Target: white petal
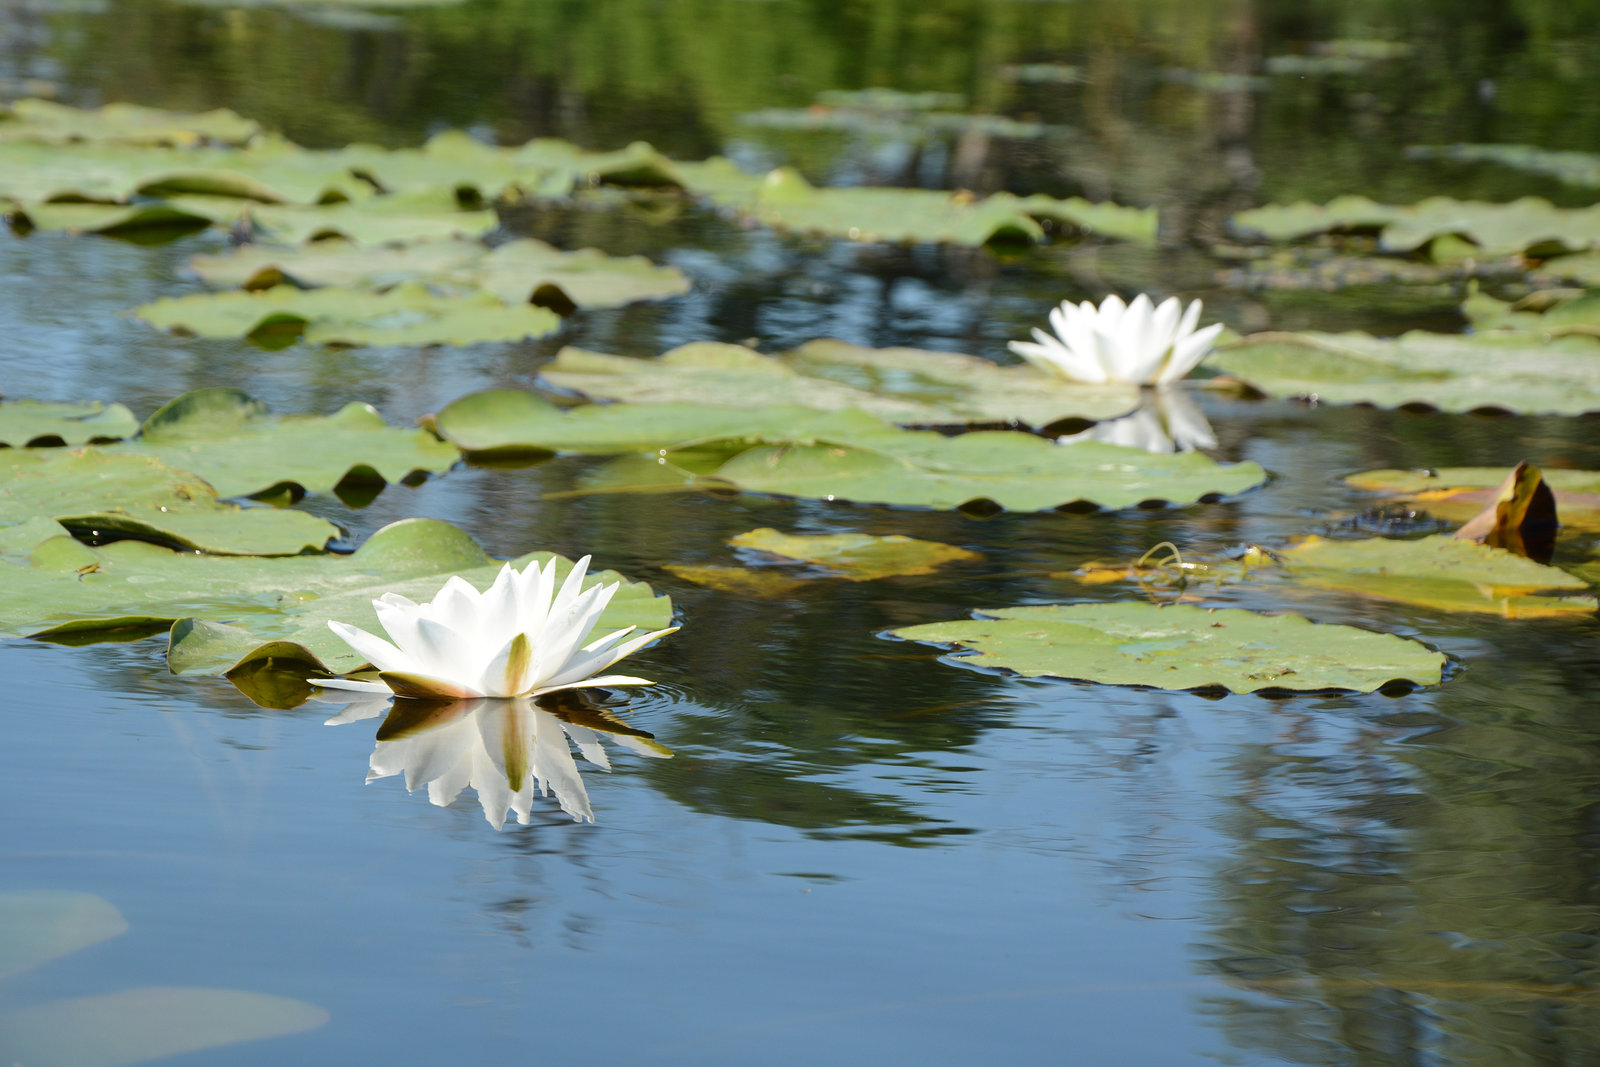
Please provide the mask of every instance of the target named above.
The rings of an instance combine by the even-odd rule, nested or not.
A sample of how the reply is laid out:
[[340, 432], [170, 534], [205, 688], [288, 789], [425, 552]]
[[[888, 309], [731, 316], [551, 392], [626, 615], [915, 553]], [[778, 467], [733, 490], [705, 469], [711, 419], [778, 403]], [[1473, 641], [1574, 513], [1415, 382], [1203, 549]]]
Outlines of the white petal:
[[1173, 353], [1158, 379], [1158, 383], [1174, 382], [1185, 377], [1210, 353], [1217, 335], [1223, 330], [1223, 323], [1216, 323], [1185, 338], [1174, 347]]
[[567, 683], [540, 687], [534, 691], [533, 696], [538, 696], [557, 691], [580, 688], [643, 685], [651, 685], [655, 684], [652, 680], [620, 675], [604, 675]]
[[330, 619], [327, 624], [331, 630], [379, 670], [404, 669], [409, 665], [409, 659], [402, 650], [385, 640], [353, 626]]
[[604, 642], [618, 638], [630, 631], [618, 631], [584, 650], [585, 654], [574, 657], [545, 682], [545, 689], [569, 685], [608, 667], [655, 640], [676, 631], [677, 626], [641, 635], [615, 648], [604, 647]]

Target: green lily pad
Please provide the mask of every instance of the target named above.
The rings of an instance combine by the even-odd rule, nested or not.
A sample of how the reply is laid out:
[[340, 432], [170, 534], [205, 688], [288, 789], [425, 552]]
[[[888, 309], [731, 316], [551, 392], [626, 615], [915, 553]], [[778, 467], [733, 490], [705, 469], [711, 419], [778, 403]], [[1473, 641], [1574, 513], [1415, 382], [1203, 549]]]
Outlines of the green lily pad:
[[0, 1013], [0, 1046], [15, 1063], [80, 1067], [122, 1067], [199, 1050], [303, 1032], [327, 1023], [328, 1013], [307, 1003], [285, 997], [229, 989], [149, 987], [99, 995], [51, 1001]]
[[1581, 152], [1552, 150], [1523, 144], [1453, 144], [1408, 146], [1405, 153], [1408, 159], [1445, 161], [1471, 164], [1487, 162], [1530, 173], [1548, 175], [1569, 184], [1600, 187], [1600, 154]]
[[558, 139], [536, 139], [516, 148], [487, 145], [458, 130], [437, 134], [419, 149], [388, 150], [366, 145], [351, 146], [337, 155], [352, 170], [388, 192], [441, 190], [466, 192], [484, 200], [497, 200], [566, 197], [577, 187], [600, 183], [655, 186], [677, 186], [682, 183], [674, 164], [642, 141], [615, 152], [592, 152]]
[[242, 146], [263, 131], [260, 125], [225, 108], [202, 113], [183, 113], [117, 102], [98, 109], [84, 110], [41, 99], [21, 99], [0, 110], [0, 141], [31, 141], [55, 144], [89, 142], [189, 147], [204, 143]]
[[655, 266], [642, 256], [610, 257], [593, 248], [566, 253], [535, 239], [518, 239], [491, 249], [479, 242], [458, 240], [422, 241], [397, 247], [360, 246], [337, 240], [322, 240], [300, 248], [275, 248], [253, 244], [222, 255], [196, 256], [189, 267], [209, 284], [261, 289], [287, 282], [303, 287], [333, 286], [384, 290], [405, 281], [419, 281], [438, 291], [486, 290], [509, 304], [533, 302], [548, 306], [611, 307], [687, 293], [689, 280], [675, 268]]
[[365, 290], [330, 287], [308, 291], [285, 285], [258, 292], [234, 291], [162, 299], [135, 309], [135, 315], [158, 327], [205, 337], [247, 337], [274, 342], [298, 333], [309, 343], [349, 346], [460, 345], [544, 336], [560, 328], [561, 318], [546, 308], [529, 305], [507, 306], [489, 293], [439, 297], [417, 283], [405, 283], [380, 294]]
[[1006, 431], [977, 432], [951, 438], [935, 432], [899, 430], [860, 410], [823, 412], [790, 406], [741, 410], [680, 405], [592, 405], [564, 411], [534, 397], [514, 391], [494, 391], [462, 398], [432, 420], [440, 435], [468, 452], [541, 449], [599, 454], [650, 451], [658, 456], [623, 456], [624, 472], [600, 472], [581, 492], [667, 491], [712, 485], [761, 493], [919, 507], [1032, 510], [1092, 504], [1110, 508], [1216, 498], [1249, 490], [1264, 481], [1265, 473], [1254, 463], [1219, 465], [1197, 452], [1163, 455], [1090, 441], [1064, 446], [1030, 434]]
[[1240, 378], [1265, 393], [1277, 396], [1313, 396], [1322, 402], [1397, 407], [1415, 405], [1451, 412], [1508, 411], [1523, 414], [1579, 414], [1600, 409], [1600, 340], [1580, 335], [1545, 341], [1540, 335], [1508, 334], [1447, 335], [1415, 331], [1396, 338], [1376, 338], [1366, 334], [1262, 333], [1219, 348], [1208, 360], [1211, 368]]
[[1508, 330], [1554, 337], [1578, 334], [1600, 337], [1600, 294], [1565, 289], [1535, 291], [1515, 301], [1502, 301], [1481, 292], [1473, 292], [1462, 304], [1462, 311], [1475, 330]]
[[747, 409], [686, 404], [605, 404], [563, 408], [521, 390], [491, 390], [462, 397], [424, 421], [446, 440], [467, 453], [544, 451], [607, 455], [706, 445], [733, 450], [761, 441], [788, 442], [843, 438], [887, 430], [885, 423], [861, 411], [826, 412], [795, 406]]
[[1446, 610], [1490, 613], [1510, 618], [1530, 618], [1592, 614], [1598, 606], [1593, 595], [1547, 595], [1587, 589], [1588, 582], [1558, 568], [1542, 565], [1507, 551], [1443, 535], [1413, 540], [1376, 538], [1348, 541], [1311, 537], [1276, 554], [1296, 582]]
[[91, 536], [126, 536], [214, 554], [275, 556], [320, 551], [341, 532], [334, 524], [301, 511], [241, 506], [221, 502], [212, 486], [183, 470], [172, 468], [149, 456], [107, 454], [93, 450], [0, 450], [0, 527], [45, 517]]
[[947, 563], [980, 559], [981, 554], [956, 546], [897, 535], [878, 536], [856, 533], [799, 536], [784, 534], [772, 528], [761, 528], [738, 535], [728, 541], [730, 545], [825, 567], [832, 574], [851, 581], [868, 581], [887, 577], [929, 574]]
[[779, 168], [764, 176], [741, 175], [730, 163], [709, 161], [699, 165], [678, 165], [691, 191], [707, 196], [717, 205], [775, 229], [873, 242], [922, 241], [982, 245], [998, 239], [1037, 241], [1044, 237], [1041, 218], [1104, 236], [1153, 243], [1157, 222], [1156, 211], [1093, 203], [1077, 198], [1058, 200], [1041, 195], [1022, 199], [1006, 192], [978, 199], [964, 193], [898, 188], [814, 188], [793, 168]]
[[1025, 433], [984, 430], [952, 438], [930, 431], [889, 430], [836, 443], [756, 446], [743, 451], [712, 469], [700, 471], [746, 491], [865, 504], [953, 509], [1031, 511], [1091, 506], [1112, 509], [1214, 500], [1262, 485], [1266, 473], [1254, 463], [1218, 464], [1198, 453], [1157, 454], [1088, 440], [1065, 446]]
[[1244, 610], [1128, 602], [985, 609], [979, 619], [912, 626], [891, 631], [893, 637], [976, 650], [977, 655], [950, 660], [959, 665], [1008, 669], [1027, 676], [1049, 676], [1110, 684], [1148, 686], [1171, 690], [1221, 687], [1236, 692], [1267, 690], [1351, 690], [1370, 693], [1394, 681], [1438, 685], [1446, 657], [1413, 640], [1340, 625], [1318, 624], [1298, 615], [1262, 615]]
[[336, 157], [276, 140], [262, 140], [245, 149], [206, 147], [176, 149], [135, 145], [101, 144], [68, 146], [0, 141], [0, 197], [27, 203], [63, 200], [85, 200], [124, 204], [135, 196], [168, 199], [190, 194], [232, 197], [269, 204], [316, 204], [359, 200], [373, 196], [371, 186], [352, 175]]
[[1322, 207], [1305, 203], [1254, 209], [1234, 215], [1234, 227], [1270, 240], [1294, 240], [1325, 232], [1378, 231], [1382, 249], [1391, 252], [1413, 252], [1440, 238], [1461, 238], [1475, 246], [1475, 254], [1497, 258], [1522, 252], [1558, 250], [1580, 251], [1600, 246], [1600, 207], [1577, 209], [1556, 208], [1545, 200], [1529, 196], [1510, 203], [1491, 203], [1434, 197], [1409, 206], [1380, 205], [1361, 197], [1339, 197]]
[[1534, 273], [1540, 284], [1572, 284], [1588, 288], [1600, 288], [1600, 254], [1591, 252], [1556, 257], [1544, 261]]
[[327, 493], [349, 477], [395, 483], [417, 473], [447, 470], [460, 458], [457, 450], [424, 430], [389, 427], [371, 405], [351, 403], [332, 416], [271, 416], [263, 404], [236, 389], [214, 388], [187, 393], [167, 403], [144, 423], [136, 440], [104, 449], [109, 453], [148, 456], [201, 477], [223, 497], [274, 495], [285, 490]]
[[945, 425], [1017, 422], [1042, 428], [1068, 419], [1108, 420], [1136, 409], [1140, 398], [1138, 387], [1126, 385], [1087, 386], [1049, 377], [1026, 365], [1003, 367], [972, 356], [898, 348], [870, 349], [835, 341], [813, 341], [783, 357], [766, 356], [740, 346], [706, 342], [684, 345], [650, 361], [566, 348], [542, 369], [542, 377], [548, 384], [593, 398], [641, 403], [681, 403], [748, 408], [797, 404], [829, 411], [855, 407], [894, 422], [909, 425]]
[[0, 201], [0, 209], [14, 228], [49, 232], [118, 234], [142, 230], [189, 228], [199, 228], [240, 216], [247, 202], [231, 198], [214, 198], [215, 210], [200, 211], [194, 203], [205, 198], [187, 197], [183, 206], [167, 201], [149, 201], [132, 204]]
[[127, 921], [115, 907], [100, 897], [88, 893], [58, 890], [0, 892], [0, 979], [120, 935], [128, 929]]
[[[378, 634], [381, 630], [370, 600], [392, 590], [421, 601], [433, 598], [449, 575], [459, 574], [482, 590], [501, 568], [458, 528], [436, 520], [410, 519], [382, 528], [351, 556], [313, 555], [276, 559], [211, 557], [180, 553], [142, 542], [123, 541], [92, 549], [36, 525], [29, 546], [12, 537], [0, 562], [0, 636], [79, 637], [134, 627], [178, 624], [173, 631], [168, 661], [174, 672], [219, 674], [263, 657], [304, 661], [305, 669], [345, 673], [362, 666], [361, 657], [328, 629], [326, 622], [335, 618]], [[671, 603], [640, 583], [623, 583], [602, 619], [602, 626], [658, 628], [670, 622]], [[517, 565], [552, 559], [552, 553], [532, 552], [516, 560]], [[622, 580], [610, 572], [591, 576], [589, 583]]]
[[94, 441], [109, 441], [131, 436], [139, 427], [130, 410], [120, 404], [105, 406], [99, 404], [79, 405], [48, 403], [26, 400], [0, 400], [0, 447], [20, 447], [30, 445], [79, 445]]
[[[1408, 501], [1446, 521], [1463, 522], [1471, 519], [1494, 499], [1498, 488], [1510, 472], [1508, 468], [1441, 468], [1436, 470], [1373, 470], [1350, 475], [1344, 480], [1350, 485]], [[1543, 479], [1554, 493], [1558, 517], [1564, 527], [1590, 530], [1600, 529], [1600, 471], [1541, 468]]]

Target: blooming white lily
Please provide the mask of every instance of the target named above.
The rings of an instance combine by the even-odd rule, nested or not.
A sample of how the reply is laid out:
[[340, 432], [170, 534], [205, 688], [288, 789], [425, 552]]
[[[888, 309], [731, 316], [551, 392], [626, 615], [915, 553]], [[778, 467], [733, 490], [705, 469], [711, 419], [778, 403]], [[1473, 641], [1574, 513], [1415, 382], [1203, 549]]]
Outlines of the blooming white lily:
[[1142, 293], [1127, 305], [1113, 293], [1097, 307], [1088, 301], [1075, 305], [1067, 300], [1051, 311], [1049, 318], [1055, 336], [1035, 327], [1032, 341], [1009, 341], [1010, 349], [1041, 370], [1078, 382], [1093, 384], [1116, 382], [1139, 384], [1163, 384], [1183, 378], [1206, 356], [1223, 327], [1220, 323], [1195, 331], [1203, 303], [1197, 299], [1184, 310], [1175, 296], [1156, 306]]
[[586, 556], [575, 564], [559, 591], [555, 592], [555, 559], [542, 568], [530, 563], [521, 573], [506, 564], [488, 590], [481, 593], [459, 576], [451, 577], [431, 602], [420, 604], [393, 592], [372, 601], [380, 622], [394, 643], [333, 619], [330, 628], [378, 669], [380, 682], [341, 678], [315, 679], [314, 684], [325, 687], [422, 698], [520, 697], [585, 686], [648, 685], [647, 679], [597, 673], [677, 627], [654, 631], [625, 641], [636, 627], [629, 627], [583, 645], [621, 583], [580, 590], [591, 557]]

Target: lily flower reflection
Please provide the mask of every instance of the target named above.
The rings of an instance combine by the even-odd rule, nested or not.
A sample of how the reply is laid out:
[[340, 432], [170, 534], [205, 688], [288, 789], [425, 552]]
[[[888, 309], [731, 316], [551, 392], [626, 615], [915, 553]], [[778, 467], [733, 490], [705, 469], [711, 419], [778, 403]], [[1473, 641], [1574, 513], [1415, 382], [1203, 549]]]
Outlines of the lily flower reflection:
[[1057, 438], [1062, 443], [1091, 440], [1137, 448], [1154, 453], [1169, 453], [1217, 447], [1217, 440], [1210, 423], [1192, 397], [1180, 387], [1159, 387], [1142, 390], [1141, 405], [1128, 415], [1097, 424], [1080, 433]]
[[426, 786], [430, 802], [440, 807], [451, 805], [466, 787], [474, 788], [487, 821], [500, 830], [511, 811], [524, 826], [531, 821], [535, 794], [552, 796], [574, 820], [594, 822], [592, 807], [571, 750], [573, 744], [590, 763], [609, 771], [611, 762], [601, 744], [602, 737], [647, 757], [669, 758], [672, 752], [577, 693], [563, 693], [537, 701], [530, 698], [439, 701], [365, 699], [328, 720], [331, 726], [389, 714], [378, 730], [367, 781], [403, 774], [408, 792]]
[[532, 696], [581, 686], [651, 685], [649, 680], [620, 675], [595, 674], [677, 627], [655, 631], [624, 641], [636, 627], [629, 627], [583, 645], [621, 583], [579, 591], [591, 557], [585, 556], [575, 564], [558, 592], [554, 588], [556, 560], [541, 568], [531, 562], [520, 573], [506, 563], [489, 589], [481, 593], [463, 578], [453, 575], [432, 601], [420, 605], [397, 593], [387, 593], [371, 603], [393, 643], [345, 623], [329, 620], [329, 627], [377, 669], [379, 682], [345, 678], [311, 679], [322, 687], [424, 699]]
[[1065, 300], [1048, 315], [1054, 335], [1034, 327], [1032, 341], [1010, 341], [1009, 349], [1043, 371], [1076, 382], [1095, 384], [1114, 382], [1161, 385], [1182, 379], [1207, 355], [1223, 327], [1220, 323], [1196, 330], [1203, 302], [1195, 300], [1185, 310], [1175, 296], [1157, 306], [1143, 293], [1127, 304], [1113, 293], [1098, 306], [1086, 301], [1077, 305]]

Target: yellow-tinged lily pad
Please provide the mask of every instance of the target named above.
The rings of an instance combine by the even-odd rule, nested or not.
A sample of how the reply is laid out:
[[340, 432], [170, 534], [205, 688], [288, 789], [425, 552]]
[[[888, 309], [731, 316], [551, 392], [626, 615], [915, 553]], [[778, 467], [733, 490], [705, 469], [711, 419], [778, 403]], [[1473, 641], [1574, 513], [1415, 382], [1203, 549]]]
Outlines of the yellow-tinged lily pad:
[[[1497, 489], [1509, 473], [1507, 468], [1463, 468], [1429, 470], [1373, 470], [1350, 475], [1344, 480], [1350, 485], [1411, 503], [1446, 521], [1466, 522], [1494, 500]], [[1600, 472], [1542, 468], [1543, 481], [1553, 490], [1559, 520], [1564, 527], [1590, 530], [1600, 529]]]
[[1292, 581], [1443, 610], [1497, 614], [1509, 618], [1568, 617], [1596, 612], [1597, 603], [1585, 579], [1498, 548], [1438, 534], [1414, 541], [1377, 538], [1348, 541], [1312, 537], [1277, 553]]
[[41, 99], [22, 99], [0, 108], [0, 141], [29, 141], [54, 144], [89, 142], [186, 147], [207, 143], [243, 146], [263, 131], [259, 124], [225, 108], [201, 113], [178, 112], [125, 103], [113, 103], [97, 109], [81, 109]]
[[871, 349], [831, 340], [813, 341], [785, 356], [767, 356], [741, 346], [709, 342], [686, 344], [650, 361], [566, 347], [542, 370], [542, 378], [553, 386], [597, 399], [655, 404], [680, 403], [744, 408], [796, 404], [827, 410], [857, 408], [902, 425], [942, 425], [1015, 422], [1042, 428], [1071, 419], [1105, 420], [1133, 411], [1141, 401], [1138, 387], [1122, 384], [1090, 386], [1048, 376], [1027, 365], [1005, 367], [968, 355], [901, 348]]
[[197, 256], [189, 262], [192, 270], [210, 284], [262, 290], [285, 282], [302, 287], [336, 286], [383, 290], [407, 281], [422, 282], [437, 291], [489, 291], [508, 304], [536, 303], [558, 309], [569, 306], [598, 308], [681, 295], [689, 290], [689, 280], [676, 268], [655, 266], [642, 256], [610, 257], [595, 249], [564, 252], [538, 240], [524, 238], [490, 248], [480, 242], [461, 240], [417, 241], [396, 247], [360, 245], [341, 240], [323, 240], [293, 249], [250, 244], [225, 254]]
[[1261, 333], [1218, 348], [1208, 360], [1209, 367], [1241, 379], [1269, 395], [1314, 397], [1322, 402], [1396, 407], [1413, 405], [1453, 412], [1486, 410], [1533, 414], [1577, 414], [1600, 410], [1600, 338], [1580, 336], [1554, 338], [1516, 332], [1451, 335], [1414, 331], [1395, 338], [1380, 338], [1360, 333]]
[[544, 307], [505, 304], [488, 292], [442, 297], [415, 283], [405, 283], [385, 292], [331, 287], [307, 291], [285, 285], [262, 291], [231, 291], [162, 299], [135, 309], [136, 314], [150, 324], [184, 334], [208, 337], [246, 337], [276, 345], [297, 335], [312, 343], [347, 346], [462, 345], [545, 336], [560, 328], [561, 317]]
[[261, 402], [236, 389], [214, 388], [189, 393], [170, 401], [145, 421], [135, 440], [104, 447], [105, 453], [148, 456], [201, 477], [223, 497], [275, 495], [287, 489], [295, 496], [303, 492], [327, 493], [348, 479], [375, 483], [397, 482], [420, 473], [446, 470], [459, 459], [459, 451], [424, 430], [390, 427], [370, 405], [353, 402], [331, 416], [272, 416]]
[[109, 454], [92, 449], [0, 449], [0, 529], [38, 519], [52, 519], [88, 537], [131, 537], [214, 554], [276, 556], [320, 551], [341, 532], [336, 525], [302, 511], [242, 506], [222, 502], [213, 487], [189, 472], [168, 466], [151, 456]]
[[1392, 683], [1439, 684], [1446, 657], [1413, 640], [1340, 625], [1318, 624], [1298, 615], [1265, 615], [1243, 610], [1126, 602], [985, 609], [973, 620], [918, 625], [889, 631], [894, 637], [976, 651], [946, 659], [956, 665], [1005, 669], [1029, 676], [1048, 676], [1104, 683], [1174, 689], [1224, 688], [1238, 693], [1265, 690], [1350, 690], [1369, 693]]
[[[77, 639], [134, 627], [161, 628], [174, 624], [168, 663], [178, 673], [220, 674], [262, 658], [302, 661], [302, 670], [343, 674], [362, 666], [361, 657], [326, 627], [331, 618], [377, 633], [382, 631], [370, 601], [386, 592], [398, 592], [420, 602], [431, 599], [450, 576], [457, 573], [482, 590], [501, 568], [458, 528], [436, 520], [410, 519], [382, 528], [351, 556], [308, 555], [277, 559], [204, 557], [131, 540], [91, 549], [40, 523], [0, 539], [0, 635]], [[603, 630], [636, 625], [650, 630], [669, 624], [671, 603], [642, 584], [624, 581], [601, 620]], [[517, 566], [553, 558], [551, 553], [535, 551], [517, 559]], [[610, 572], [590, 576], [585, 585], [623, 580]], [[557, 570], [563, 575], [571, 566], [563, 560]]]
[[736, 536], [729, 541], [730, 545], [821, 566], [836, 576], [852, 581], [865, 581], [894, 576], [930, 574], [946, 563], [980, 559], [980, 554], [961, 547], [896, 535], [879, 536], [856, 533], [817, 535], [788, 535], [771, 528], [760, 528]]
[[0, 979], [125, 933], [129, 926], [120, 911], [101, 897], [88, 893], [60, 890], [0, 891]]
[[85, 405], [47, 403], [28, 400], [0, 400], [0, 447], [13, 447], [55, 445], [76, 445], [100, 441], [111, 441], [130, 436], [138, 430], [138, 423], [130, 410], [120, 404], [102, 405], [97, 403]]
[[810, 579], [779, 568], [750, 568], [726, 565], [693, 565], [665, 564], [664, 569], [675, 576], [702, 586], [722, 592], [764, 599], [773, 599], [784, 596], [810, 583]]

